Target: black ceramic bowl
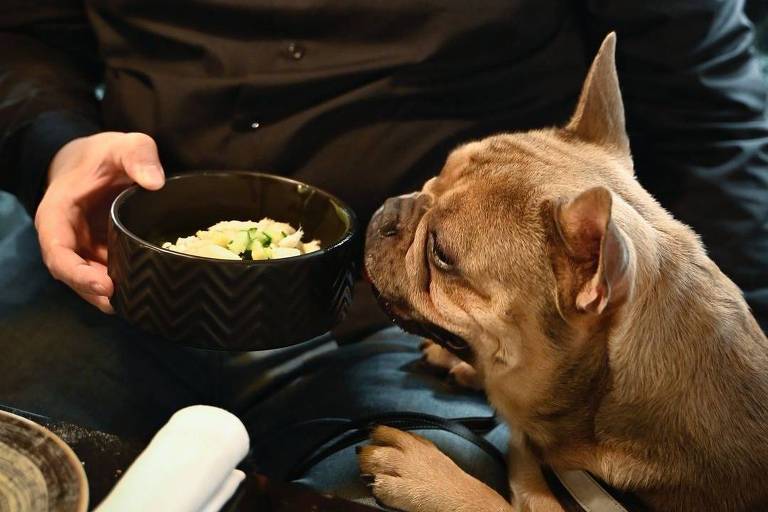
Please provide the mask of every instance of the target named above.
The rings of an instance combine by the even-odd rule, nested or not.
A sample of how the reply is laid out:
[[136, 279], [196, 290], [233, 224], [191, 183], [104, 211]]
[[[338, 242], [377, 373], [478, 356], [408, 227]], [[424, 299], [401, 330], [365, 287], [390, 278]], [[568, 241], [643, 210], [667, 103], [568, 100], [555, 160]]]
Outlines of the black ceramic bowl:
[[[353, 279], [354, 247], [357, 226], [354, 212], [335, 197], [314, 187], [282, 177], [257, 173], [233, 171], [193, 173], [170, 178], [161, 190], [152, 192], [134, 186], [121, 193], [114, 201], [110, 214], [108, 243], [109, 257], [108, 269], [116, 288], [111, 302], [117, 314], [132, 324], [168, 339], [199, 348], [229, 350], [260, 350], [289, 346], [326, 333], [343, 318], [351, 299]], [[305, 240], [320, 239], [322, 250], [290, 258], [261, 261], [232, 261], [185, 255], [160, 248], [162, 243], [193, 234], [222, 220], [259, 220], [264, 216], [305, 229]]]

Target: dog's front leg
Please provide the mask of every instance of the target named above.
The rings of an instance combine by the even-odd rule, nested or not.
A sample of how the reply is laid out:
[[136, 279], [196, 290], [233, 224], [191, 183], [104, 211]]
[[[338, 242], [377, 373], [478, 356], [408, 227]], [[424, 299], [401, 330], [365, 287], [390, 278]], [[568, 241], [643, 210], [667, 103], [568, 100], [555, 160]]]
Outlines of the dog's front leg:
[[522, 434], [513, 431], [510, 441], [509, 464], [510, 486], [515, 510], [521, 512], [564, 512], [564, 510], [551, 491], [543, 475], [540, 463], [525, 446]]
[[371, 444], [360, 448], [359, 459], [361, 473], [369, 478], [373, 493], [379, 501], [390, 507], [407, 512], [512, 512], [513, 508], [504, 498], [483, 483], [466, 473], [429, 441], [419, 436], [386, 426], [379, 426], [371, 434]]

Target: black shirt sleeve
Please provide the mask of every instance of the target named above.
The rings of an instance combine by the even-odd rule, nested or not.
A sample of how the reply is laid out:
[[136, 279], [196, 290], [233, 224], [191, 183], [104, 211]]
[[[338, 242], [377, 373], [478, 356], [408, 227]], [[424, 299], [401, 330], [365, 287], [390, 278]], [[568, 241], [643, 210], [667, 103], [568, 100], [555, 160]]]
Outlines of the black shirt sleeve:
[[627, 122], [638, 178], [657, 199], [679, 219], [693, 227], [701, 236], [712, 258], [728, 276], [740, 286], [763, 329], [768, 329], [768, 121], [766, 117], [767, 87], [754, 54], [752, 27], [743, 12], [743, 0], [687, 0], [671, 2], [667, 0], [589, 0], [585, 23], [595, 46], [609, 30], [617, 30], [617, 61], [627, 113]]
[[11, 2], [0, 11], [0, 188], [16, 194], [31, 214], [35, 210], [43, 191], [48, 165], [58, 149], [72, 139], [94, 133], [99, 129], [98, 103], [93, 93], [101, 72], [97, 56], [95, 40], [88, 25], [82, 5], [78, 2], [57, 1], [39, 2]]

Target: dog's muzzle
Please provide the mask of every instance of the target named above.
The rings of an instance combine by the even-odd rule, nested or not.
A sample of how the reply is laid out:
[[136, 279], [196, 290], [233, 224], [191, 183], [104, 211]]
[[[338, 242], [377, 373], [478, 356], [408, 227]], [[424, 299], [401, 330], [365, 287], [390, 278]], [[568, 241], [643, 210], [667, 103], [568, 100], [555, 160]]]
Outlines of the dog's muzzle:
[[[417, 192], [387, 199], [383, 205], [376, 211], [369, 224], [367, 234], [368, 242], [371, 247], [379, 247], [383, 239], [398, 237], [402, 234], [407, 234], [409, 230], [413, 231], [417, 223], [430, 206], [433, 199], [430, 194]], [[435, 324], [413, 317], [409, 304], [384, 297], [376, 287], [369, 275], [367, 265], [365, 275], [372, 285], [377, 300], [382, 308], [398, 326], [407, 332], [429, 339], [439, 344], [463, 360], [469, 362], [472, 356], [472, 351], [467, 342], [459, 336]]]
[[414, 224], [417, 215], [419, 218], [426, 210], [431, 200], [430, 196], [417, 192], [394, 197], [387, 199], [383, 205], [374, 213], [368, 228], [368, 237], [374, 236], [382, 238], [389, 238], [400, 234], [403, 229]]

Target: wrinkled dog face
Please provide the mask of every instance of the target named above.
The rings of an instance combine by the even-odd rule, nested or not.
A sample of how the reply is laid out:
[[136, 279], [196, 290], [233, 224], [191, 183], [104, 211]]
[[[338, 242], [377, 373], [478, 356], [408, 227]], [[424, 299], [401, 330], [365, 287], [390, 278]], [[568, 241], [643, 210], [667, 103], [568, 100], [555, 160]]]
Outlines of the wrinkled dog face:
[[475, 366], [490, 393], [495, 391], [494, 381], [515, 381], [515, 390], [498, 391], [518, 397], [512, 407], [526, 408], [552, 384], [567, 365], [590, 364], [597, 355], [578, 342], [583, 336], [593, 336], [631, 292], [632, 247], [613, 216], [618, 191], [635, 188], [614, 61], [614, 39], [609, 36], [595, 59], [573, 119], [565, 128], [500, 135], [460, 147], [451, 154], [439, 176], [426, 183], [420, 192], [389, 199], [374, 216], [367, 233], [366, 270], [386, 309], [407, 330], [433, 339]]
[[546, 228], [541, 209], [543, 191], [521, 173], [510, 172], [506, 167], [514, 164], [516, 155], [510, 151], [513, 140], [503, 137], [463, 146], [450, 156], [440, 176], [428, 182], [420, 193], [389, 199], [374, 217], [368, 229], [366, 263], [368, 274], [392, 314], [408, 328], [437, 339], [462, 357], [481, 362], [501, 348], [501, 337], [508, 340], [511, 326], [517, 327], [529, 312], [536, 314], [545, 304], [532, 304], [542, 298], [539, 291], [552, 284], [550, 278], [537, 263], [546, 260]]
[[[483, 379], [513, 375], [517, 381], [526, 377], [527, 370], [546, 363], [549, 356], [568, 327], [557, 312], [554, 276], [549, 261], [549, 244], [553, 234], [552, 197], [542, 182], [545, 173], [531, 173], [532, 162], [517, 150], [522, 144], [542, 144], [541, 151], [546, 151], [546, 138], [539, 135], [513, 136], [501, 136], [459, 148], [449, 158], [440, 176], [427, 183], [420, 193], [389, 199], [368, 226], [366, 268], [371, 280], [389, 311], [405, 329], [435, 340], [473, 365]], [[541, 171], [549, 167], [541, 162]]]

